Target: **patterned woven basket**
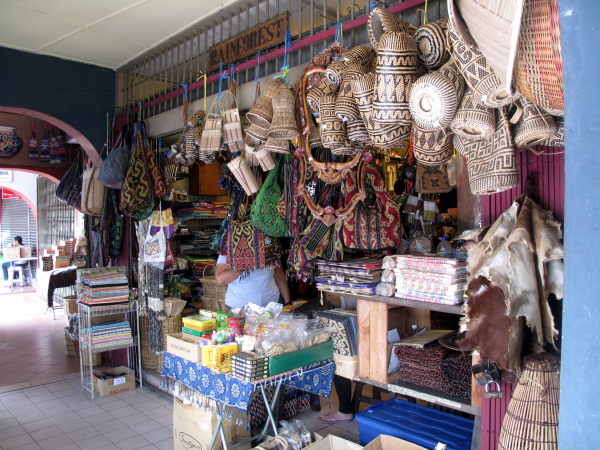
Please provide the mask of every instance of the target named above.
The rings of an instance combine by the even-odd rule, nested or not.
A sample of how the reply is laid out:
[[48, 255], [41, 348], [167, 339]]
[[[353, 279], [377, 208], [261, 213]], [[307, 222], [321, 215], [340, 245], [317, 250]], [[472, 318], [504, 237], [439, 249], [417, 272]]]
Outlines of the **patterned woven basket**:
[[[236, 152], [238, 149], [238, 144], [241, 146], [244, 140], [239, 113], [239, 109], [236, 107], [225, 110], [222, 112], [223, 124], [223, 140], [225, 144], [227, 144], [232, 152]], [[235, 104], [235, 96], [229, 91], [225, 91], [224, 95], [228, 93], [231, 95], [233, 104]]]
[[[142, 361], [142, 367], [147, 369], [161, 371], [162, 365], [162, 354], [155, 353], [149, 350], [149, 331], [148, 318], [144, 316], [140, 317], [141, 339]], [[174, 317], [165, 318], [165, 320], [161, 321], [162, 333], [162, 348], [166, 350], [167, 336], [172, 334], [181, 333], [182, 329], [182, 318], [180, 314]]]
[[419, 27], [414, 36], [414, 38], [417, 44], [419, 60], [429, 69], [436, 69], [442, 67], [450, 58], [450, 54], [447, 47], [447, 37], [448, 19], [441, 19]]
[[310, 128], [309, 145], [311, 149], [314, 148], [322, 146], [321, 134], [318, 128], [312, 119], [309, 119], [310, 123]]
[[525, 367], [520, 377], [509, 404], [500, 432], [498, 449], [503, 450], [521, 449], [536, 450], [556, 450], [558, 446], [558, 430], [560, 387], [560, 366], [559, 357], [546, 353], [540, 353], [523, 358]]
[[251, 124], [245, 131], [247, 135], [248, 136], [262, 142], [266, 141], [267, 139], [268, 131], [270, 130], [260, 127], [261, 126], [255, 124]]
[[289, 140], [285, 139], [279, 139], [270, 137], [267, 140], [264, 148], [271, 152], [288, 154], [290, 153], [289, 146]]
[[409, 103], [412, 116], [415, 122], [421, 129], [433, 131], [449, 127], [453, 119], [465, 90], [465, 82], [454, 62], [451, 60], [441, 68], [434, 72], [419, 78], [412, 86]]
[[459, 107], [451, 124], [452, 131], [466, 139], [472, 140], [489, 139], [494, 135], [496, 124], [496, 116], [493, 108], [486, 106], [475, 100], [475, 93], [468, 85]]
[[[220, 151], [221, 146], [222, 136], [223, 132], [222, 127], [223, 121], [220, 109], [221, 105], [216, 99], [209, 111], [201, 137], [199, 147], [199, 151], [212, 153]], [[215, 106], [219, 108], [219, 112], [214, 112]]]
[[260, 186], [256, 178], [250, 169], [250, 168], [244, 157], [238, 156], [228, 163], [227, 165], [230, 171], [231, 171], [246, 193], [249, 196], [259, 191]]
[[564, 137], [565, 133], [564, 124], [564, 117], [555, 117], [556, 123], [556, 131], [554, 135], [546, 141], [539, 144], [542, 145], [554, 147], [564, 147]]
[[521, 94], [541, 107], [552, 115], [560, 116], [564, 115], [564, 90], [562, 56], [559, 22], [558, 0], [527, 0], [523, 12], [518, 48], [515, 62], [514, 79]]
[[291, 90], [283, 83], [274, 95], [273, 102], [274, 113], [271, 125], [267, 136], [279, 139], [293, 139], [299, 136], [298, 128], [295, 117], [295, 99]]
[[555, 119], [550, 114], [546, 113], [538, 106], [533, 102], [521, 96], [519, 102], [522, 106], [522, 114], [518, 122], [514, 128], [513, 137], [515, 145], [519, 149], [525, 149], [540, 144], [554, 136], [557, 130]]
[[417, 54], [417, 45], [412, 35], [398, 32], [387, 32], [380, 38], [377, 58], [375, 87], [371, 115], [372, 119], [377, 122], [405, 125], [410, 125], [412, 121], [408, 102], [412, 84], [416, 78], [417, 70], [419, 64]]
[[356, 147], [354, 142], [346, 140], [344, 145], [335, 147], [331, 149], [332, 154], [337, 155], [353, 155], [361, 152], [363, 148], [359, 147]]
[[453, 144], [452, 132], [448, 127], [441, 130], [433, 131], [423, 130], [414, 123], [413, 130], [414, 135], [413, 148], [414, 158], [420, 163], [424, 165], [438, 165], [443, 164], [450, 160], [452, 157], [454, 147]]
[[269, 129], [273, 118], [273, 108], [272, 101], [277, 89], [284, 83], [279, 79], [275, 79], [267, 85], [265, 92], [260, 98], [258, 104], [251, 109], [246, 115], [246, 117], [250, 123], [258, 126], [263, 129]]
[[269, 171], [275, 168], [276, 164], [272, 154], [264, 145], [261, 149], [256, 151], [255, 154], [263, 171]]
[[67, 295], [69, 296], [64, 296], [63, 299], [64, 310], [66, 314], [78, 314], [77, 295]]
[[[72, 340], [73, 348], [77, 361], [79, 361], [81, 357], [80, 350], [80, 340]], [[102, 364], [103, 360], [102, 353], [93, 353], [92, 360], [92, 366], [97, 366]], [[87, 352], [86, 352], [82, 362], [83, 362], [83, 365], [89, 367], [89, 360]]]
[[334, 95], [338, 92], [340, 85], [332, 85], [328, 79], [324, 78], [323, 80], [309, 90], [306, 96], [307, 101], [309, 105], [313, 111], [318, 112], [318, 106], [319, 98], [324, 95]]
[[330, 81], [331, 85], [339, 85], [342, 81], [343, 75], [347, 70], [348, 66], [352, 63], [356, 63], [368, 65], [370, 57], [372, 59], [372, 51], [370, 48], [362, 46], [356, 46], [346, 53], [341, 57], [330, 64], [325, 72], [326, 78]]
[[494, 108], [501, 107], [510, 103], [515, 99], [512, 96], [504, 87], [501, 81], [496, 75], [487, 62], [486, 58], [476, 46], [469, 47], [462, 39], [454, 28], [453, 21], [449, 19], [448, 26], [448, 42], [453, 50], [452, 57], [463, 76], [467, 84], [475, 91], [477, 100], [487, 106]]
[[171, 297], [166, 297], [168, 298], [164, 298], [164, 309], [165, 313], [168, 318], [179, 316], [187, 304], [185, 300], [180, 299]]
[[358, 119], [347, 123], [347, 132], [348, 140], [353, 141], [358, 143], [369, 144], [370, 140], [368, 132], [362, 118]]
[[347, 66], [342, 76], [342, 80], [340, 84], [340, 88], [338, 92], [335, 113], [338, 118], [344, 122], [355, 120], [361, 116], [352, 92], [351, 79], [354, 77], [367, 72], [365, 69], [360, 63], [354, 62], [350, 62]]
[[324, 147], [329, 148], [344, 145], [347, 136], [345, 126], [344, 124], [335, 114], [336, 101], [337, 97], [333, 95], [325, 95], [319, 98], [319, 106], [321, 126], [321, 137]]
[[245, 151], [248, 153], [253, 154], [258, 148], [261, 145], [262, 141], [256, 138], [249, 135], [246, 139], [245, 144]]
[[466, 157], [471, 192], [475, 195], [487, 195], [511, 189], [518, 185], [519, 179], [516, 157], [505, 109], [496, 109], [496, 129], [494, 135], [491, 139], [474, 141], [465, 139], [458, 135], [454, 134], [454, 145], [458, 152]]
[[403, 21], [394, 15], [388, 12], [384, 9], [380, 7], [374, 7], [369, 16], [367, 28], [369, 38], [374, 48], [378, 48], [379, 41], [385, 32], [402, 32], [413, 36], [417, 30], [416, 27]]

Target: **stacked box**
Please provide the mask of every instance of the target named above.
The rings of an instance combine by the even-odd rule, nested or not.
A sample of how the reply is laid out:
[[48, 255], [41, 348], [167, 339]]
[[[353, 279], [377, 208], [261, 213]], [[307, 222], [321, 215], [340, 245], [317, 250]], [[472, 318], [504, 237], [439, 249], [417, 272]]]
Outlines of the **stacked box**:
[[269, 369], [269, 358], [252, 352], [240, 352], [232, 356], [231, 365], [232, 375], [238, 378], [248, 381], [254, 381], [268, 377]]

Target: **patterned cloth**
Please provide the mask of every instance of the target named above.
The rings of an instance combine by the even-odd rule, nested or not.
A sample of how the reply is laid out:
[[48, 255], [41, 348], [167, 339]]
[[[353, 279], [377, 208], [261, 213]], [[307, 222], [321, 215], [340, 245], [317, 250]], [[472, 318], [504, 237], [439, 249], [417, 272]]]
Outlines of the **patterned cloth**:
[[331, 393], [331, 386], [336, 365], [330, 360], [304, 367], [304, 368], [282, 374], [255, 382], [250, 382], [233, 377], [229, 374], [218, 374], [199, 364], [176, 356], [164, 351], [163, 360], [161, 388], [167, 388], [169, 383], [168, 378], [178, 381], [202, 395], [225, 405], [237, 408], [244, 411], [248, 410], [251, 397], [256, 388], [261, 384], [272, 384], [283, 378], [283, 384], [289, 386], [319, 395], [329, 397]]

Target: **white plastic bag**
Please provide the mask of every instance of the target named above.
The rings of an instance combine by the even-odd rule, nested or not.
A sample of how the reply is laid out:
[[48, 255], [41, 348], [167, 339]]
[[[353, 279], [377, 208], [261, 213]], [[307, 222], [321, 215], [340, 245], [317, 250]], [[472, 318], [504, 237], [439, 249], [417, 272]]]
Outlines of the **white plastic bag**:
[[151, 218], [149, 224], [146, 238], [144, 242], [143, 254], [144, 258], [143, 259], [145, 263], [164, 263], [166, 256], [166, 240], [163, 227], [162, 218], [162, 210], [160, 213], [160, 230], [153, 236], [151, 235], [152, 223]]

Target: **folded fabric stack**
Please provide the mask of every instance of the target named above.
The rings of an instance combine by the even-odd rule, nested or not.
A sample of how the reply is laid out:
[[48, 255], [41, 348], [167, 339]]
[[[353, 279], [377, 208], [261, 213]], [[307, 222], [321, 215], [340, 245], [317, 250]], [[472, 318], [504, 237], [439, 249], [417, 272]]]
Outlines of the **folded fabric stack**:
[[342, 293], [367, 294], [375, 294], [376, 285], [381, 281], [382, 267], [381, 269], [383, 258], [379, 257], [366, 257], [337, 262], [322, 260], [317, 261], [318, 274], [317, 279], [317, 289], [337, 292]]
[[404, 255], [393, 256], [396, 264], [394, 271], [396, 276], [396, 292], [395, 296], [407, 299], [453, 305], [462, 304], [466, 282], [466, 260], [447, 258]]
[[318, 321], [318, 328], [332, 327], [334, 330], [331, 336], [333, 341], [334, 352], [344, 356], [354, 356], [358, 354], [358, 340], [357, 317], [356, 311], [347, 311], [339, 309], [334, 310], [315, 312], [314, 316]]
[[221, 218], [226, 216], [229, 208], [229, 202], [219, 202], [204, 201], [193, 203], [191, 207], [180, 209], [178, 212], [178, 217], [183, 220], [187, 220], [197, 218], [210, 218], [212, 217]]
[[81, 276], [80, 281], [82, 285], [79, 300], [82, 303], [89, 305], [101, 305], [117, 303], [125, 303], [129, 301], [129, 289], [127, 277], [123, 274], [114, 270], [108, 269], [87, 275]]
[[197, 246], [208, 246], [213, 238], [218, 233], [218, 229], [208, 228], [207, 229], [195, 232], [194, 237], [192, 243]]
[[[462, 357], [461, 353], [445, 348], [436, 341], [419, 348], [399, 344], [394, 351], [399, 360], [399, 380], [430, 388], [460, 398], [469, 398], [471, 393], [470, 386], [470, 363], [469, 358]], [[464, 381], [468, 375], [469, 382], [467, 389]]]
[[188, 267], [193, 271], [194, 275], [201, 277], [205, 275], [209, 275], [213, 274], [214, 270], [214, 266], [216, 262], [214, 258], [202, 256], [189, 255], [185, 255], [185, 257], [188, 261]]
[[90, 343], [86, 333], [84, 340], [92, 349], [104, 349], [111, 347], [133, 344], [133, 338], [130, 323], [126, 321], [111, 321], [95, 325], [90, 329], [91, 343]]

